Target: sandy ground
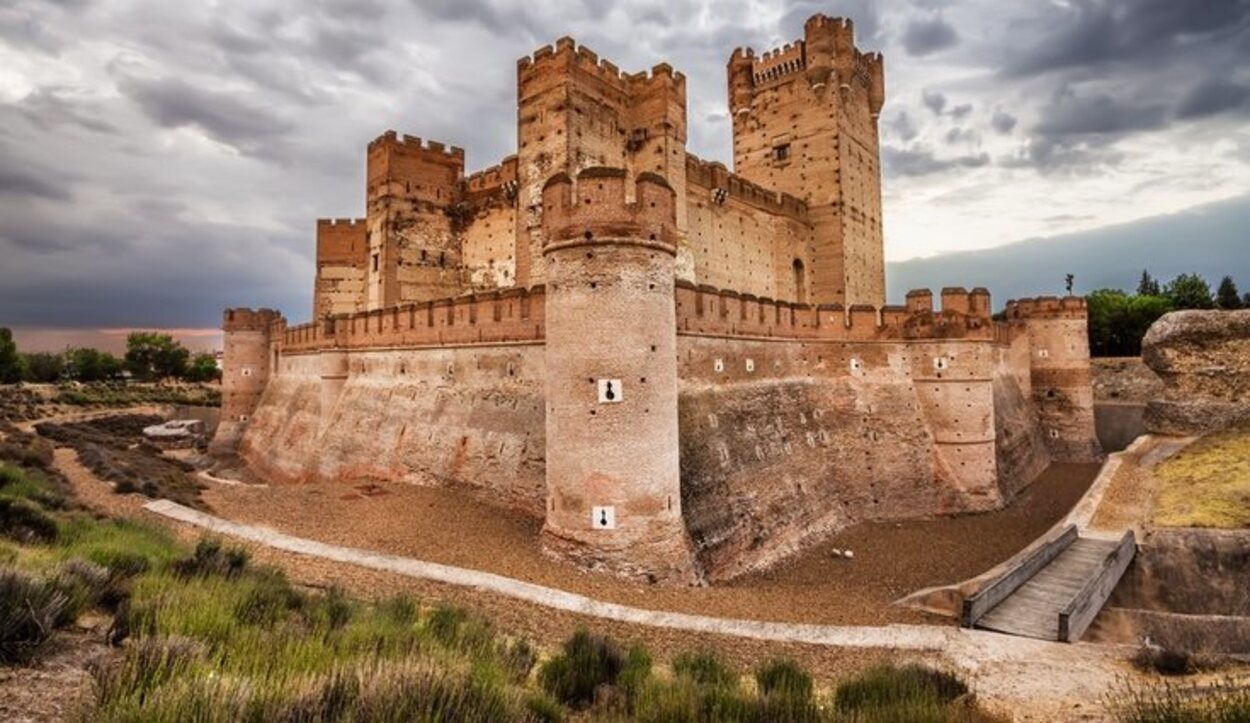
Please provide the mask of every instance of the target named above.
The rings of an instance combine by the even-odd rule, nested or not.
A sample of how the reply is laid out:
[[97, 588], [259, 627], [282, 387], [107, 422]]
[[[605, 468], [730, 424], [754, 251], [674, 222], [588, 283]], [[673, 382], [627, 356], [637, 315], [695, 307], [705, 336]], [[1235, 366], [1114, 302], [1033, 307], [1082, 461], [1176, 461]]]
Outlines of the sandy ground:
[[[893, 601], [918, 588], [959, 580], [982, 572], [1018, 551], [1067, 512], [1096, 475], [1097, 465], [1055, 465], [1010, 508], [996, 513], [902, 523], [869, 523], [848, 528], [779, 568], [711, 587], [679, 589], [642, 585], [586, 573], [543, 556], [538, 543], [540, 520], [488, 505], [457, 491], [400, 484], [349, 486], [330, 484], [262, 487], [214, 486], [203, 494], [213, 512], [229, 520], [265, 526], [298, 537], [490, 572], [617, 603], [698, 614], [825, 624], [880, 624], [892, 622], [938, 622], [936, 617], [890, 605]], [[851, 549], [856, 556], [849, 560], [831, 555], [833, 549]]]

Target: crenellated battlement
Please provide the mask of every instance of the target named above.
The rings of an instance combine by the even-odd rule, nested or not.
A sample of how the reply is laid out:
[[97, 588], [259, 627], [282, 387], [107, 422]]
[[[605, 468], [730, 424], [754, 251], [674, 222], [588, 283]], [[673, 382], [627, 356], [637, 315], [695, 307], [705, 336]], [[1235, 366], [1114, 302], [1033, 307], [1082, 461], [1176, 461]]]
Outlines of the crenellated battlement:
[[705, 161], [690, 153], [686, 154], [686, 175], [687, 183], [706, 188], [713, 192], [720, 190], [726, 191], [727, 197], [761, 209], [801, 220], [806, 219], [808, 207], [805, 202], [791, 195], [771, 190], [750, 181], [728, 170], [724, 164], [716, 161]]
[[277, 310], [265, 308], [259, 309], [253, 309], [245, 307], [227, 308], [223, 314], [223, 331], [228, 332], [251, 331], [268, 332], [274, 323], [280, 321], [285, 324], [285, 320]]
[[822, 341], [894, 341], [964, 339], [998, 342], [1002, 334], [988, 316], [969, 313], [972, 308], [989, 308], [988, 292], [981, 289], [959, 295], [951, 288], [943, 294], [943, 312], [934, 314], [931, 302], [933, 295], [928, 289], [909, 292], [909, 306], [876, 306], [857, 304], [848, 308], [838, 304], [799, 304], [725, 290], [678, 280], [676, 294], [678, 333], [733, 337], [769, 338]]
[[807, 67], [804, 41], [800, 40], [766, 52], [762, 55], [754, 58], [752, 66], [752, 72], [754, 83], [760, 85], [778, 79], [783, 76], [804, 71]]
[[338, 227], [351, 227], [362, 226], [366, 224], [366, 219], [362, 218], [318, 218], [316, 222], [318, 229]]
[[469, 175], [465, 180], [465, 188], [472, 193], [489, 191], [500, 187], [509, 182], [516, 182], [517, 178], [518, 163], [516, 155], [509, 155], [502, 160], [500, 164], [487, 168]]
[[400, 134], [393, 130], [389, 130], [368, 144], [368, 150], [372, 151], [383, 146], [398, 146], [407, 151], [434, 156], [434, 160], [446, 160], [440, 157], [458, 161], [462, 166], [464, 161], [464, 150], [456, 146], [448, 146], [440, 142], [431, 140], [425, 141], [419, 137], [405, 134]]
[[612, 86], [619, 91], [627, 93], [640, 86], [650, 86], [658, 81], [665, 82], [671, 81], [684, 87], [686, 77], [666, 63], [658, 63], [648, 71], [633, 73], [623, 72], [618, 66], [600, 57], [597, 53], [585, 46], [580, 46], [572, 37], [564, 36], [553, 45], [547, 45], [517, 60], [518, 78], [525, 79], [554, 66], [561, 65], [571, 66]]
[[1087, 317], [1088, 313], [1086, 300], [1082, 297], [1070, 296], [1064, 297], [1045, 296], [1041, 297], [1030, 298], [1008, 301], [1006, 307], [1006, 316], [1008, 320], [1025, 319], [1063, 318], [1070, 319], [1082, 319]]
[[543, 188], [543, 224], [547, 243], [544, 252], [578, 243], [593, 242], [597, 239], [628, 240], [673, 250], [676, 245], [676, 200], [674, 191], [663, 177], [652, 173], [639, 173], [631, 190], [625, 169], [593, 167], [581, 171], [575, 181], [563, 173], [550, 177]]
[[304, 353], [336, 349], [394, 348], [542, 341], [544, 334], [544, 286], [529, 288], [514, 288], [492, 293], [468, 295], [348, 314], [335, 315], [323, 320], [290, 327], [283, 326], [273, 337], [280, 340], [282, 353]]

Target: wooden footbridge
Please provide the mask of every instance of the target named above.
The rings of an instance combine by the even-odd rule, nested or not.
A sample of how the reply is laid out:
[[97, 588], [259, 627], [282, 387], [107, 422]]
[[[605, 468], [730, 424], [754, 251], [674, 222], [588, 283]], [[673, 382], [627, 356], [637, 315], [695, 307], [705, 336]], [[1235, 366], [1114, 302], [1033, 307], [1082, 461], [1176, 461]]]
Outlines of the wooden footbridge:
[[964, 601], [960, 625], [1034, 638], [1067, 642], [1078, 641], [1105, 603], [1131, 561], [1136, 548], [1134, 534], [1130, 530], [1117, 540], [1081, 536], [1075, 525], [1069, 525], [1016, 562], [977, 593]]

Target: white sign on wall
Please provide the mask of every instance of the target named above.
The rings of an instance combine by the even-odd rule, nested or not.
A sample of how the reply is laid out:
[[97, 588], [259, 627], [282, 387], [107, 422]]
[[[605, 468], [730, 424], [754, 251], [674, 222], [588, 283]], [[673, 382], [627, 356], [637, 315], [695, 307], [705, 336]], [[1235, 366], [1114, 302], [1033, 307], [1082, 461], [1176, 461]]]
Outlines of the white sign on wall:
[[620, 403], [623, 399], [623, 387], [620, 379], [598, 379], [598, 403]]
[[614, 506], [596, 506], [592, 508], [592, 527], [595, 529], [615, 529], [615, 510]]

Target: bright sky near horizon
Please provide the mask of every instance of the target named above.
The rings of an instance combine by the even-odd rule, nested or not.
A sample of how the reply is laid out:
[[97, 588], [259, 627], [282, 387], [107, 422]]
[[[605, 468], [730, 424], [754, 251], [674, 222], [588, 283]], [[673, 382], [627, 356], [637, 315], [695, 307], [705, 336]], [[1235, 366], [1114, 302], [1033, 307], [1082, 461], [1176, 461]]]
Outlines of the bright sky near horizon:
[[1250, 178], [1250, 0], [1062, 0], [1019, 2], [984, 0], [846, 0], [797, 2], [656, 0], [540, 2], [505, 0], [264, 0], [169, 3], [156, 0], [11, 0], [0, 9], [0, 324], [48, 335], [48, 329], [156, 327], [190, 329], [215, 326], [225, 305], [278, 306], [295, 322], [310, 313], [314, 218], [362, 215], [365, 143], [388, 128], [465, 147], [470, 171], [495, 163], [515, 148], [515, 59], [567, 34], [629, 71], [666, 61], [688, 76], [689, 149], [707, 159], [730, 161], [725, 62], [736, 45], [766, 50], [800, 37], [804, 19], [815, 13], [853, 18], [860, 48], [885, 53], [887, 102], [881, 121], [887, 259], [896, 260], [1086, 230], [1184, 209], [1246, 193]]

